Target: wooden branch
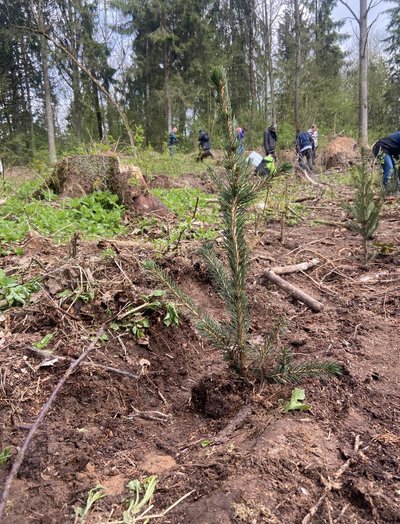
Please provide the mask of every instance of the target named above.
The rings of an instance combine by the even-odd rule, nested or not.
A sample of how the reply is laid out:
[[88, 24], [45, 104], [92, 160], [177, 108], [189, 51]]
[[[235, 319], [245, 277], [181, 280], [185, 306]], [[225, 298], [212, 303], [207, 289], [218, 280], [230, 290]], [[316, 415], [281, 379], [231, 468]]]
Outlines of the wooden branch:
[[272, 282], [291, 296], [297, 300], [303, 303], [312, 310], [316, 312], [319, 312], [323, 310], [323, 304], [319, 302], [298, 288], [287, 282], [283, 279], [274, 273], [274, 272], [270, 270], [263, 274], [263, 277]]
[[285, 266], [280, 266], [272, 268], [268, 270], [273, 272], [277, 275], [288, 274], [301, 271], [305, 271], [313, 267], [314, 267], [320, 263], [319, 259], [316, 258], [309, 261], [297, 264]]
[[108, 322], [105, 322], [98, 330], [91, 343], [78, 359], [73, 361], [63, 376], [59, 381], [46, 402], [43, 406], [38, 416], [32, 426], [26, 438], [17, 455], [10, 472], [5, 482], [0, 503], [0, 523], [2, 522], [2, 518], [8, 498], [9, 493], [12, 483], [18, 472], [21, 466], [28, 447], [36, 432], [52, 405], [60, 390], [70, 376], [87, 357], [91, 351], [95, 348], [97, 342], [104, 332], [105, 327]]

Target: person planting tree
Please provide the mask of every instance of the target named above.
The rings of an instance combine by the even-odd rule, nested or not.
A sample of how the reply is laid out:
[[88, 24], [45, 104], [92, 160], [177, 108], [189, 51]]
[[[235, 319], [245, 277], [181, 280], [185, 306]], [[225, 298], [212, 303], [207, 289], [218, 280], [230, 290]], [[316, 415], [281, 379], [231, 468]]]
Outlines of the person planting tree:
[[[400, 191], [400, 174], [397, 168], [397, 162], [399, 161], [400, 153], [400, 131], [397, 131], [385, 137], [380, 139], [373, 145], [372, 150], [375, 157], [380, 161], [382, 168], [382, 174], [383, 176], [382, 180], [383, 186], [386, 192], [390, 192], [390, 187], [395, 187], [395, 190]], [[396, 172], [395, 180], [391, 179]]]

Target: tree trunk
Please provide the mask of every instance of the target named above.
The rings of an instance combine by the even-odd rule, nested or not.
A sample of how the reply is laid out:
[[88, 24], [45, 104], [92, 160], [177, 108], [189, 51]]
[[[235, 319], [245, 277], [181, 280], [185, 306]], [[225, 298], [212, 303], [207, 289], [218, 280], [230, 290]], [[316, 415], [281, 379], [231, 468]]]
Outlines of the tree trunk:
[[295, 69], [294, 88], [294, 114], [295, 124], [296, 130], [300, 129], [301, 125], [300, 121], [299, 108], [300, 77], [301, 69], [301, 34], [300, 17], [299, 2], [298, 0], [294, 0], [295, 31], [296, 51]]
[[165, 42], [164, 49], [164, 64], [165, 78], [164, 76], [165, 82], [165, 108], [166, 112], [167, 128], [169, 132], [172, 128], [172, 108], [171, 104], [170, 81], [170, 54], [168, 42]]
[[368, 45], [368, 25], [367, 21], [368, 15], [368, 11], [367, 0], [360, 0], [360, 4], [359, 27], [360, 31], [359, 44], [359, 145], [366, 147], [368, 144]]
[[139, 168], [132, 165], [121, 164], [118, 156], [110, 154], [100, 154], [96, 155], [86, 155], [63, 157], [55, 166], [53, 174], [46, 185], [62, 198], [66, 197], [73, 198], [94, 192], [108, 190], [118, 195], [120, 203], [130, 210], [139, 213], [151, 213], [170, 218], [173, 214], [155, 197], [148, 190], [148, 185]]
[[97, 87], [96, 84], [92, 83], [93, 97], [94, 104], [96, 115], [98, 134], [99, 141], [102, 141], [104, 137], [103, 130], [103, 120], [100, 102], [99, 92]]
[[28, 64], [25, 39], [24, 36], [21, 41], [21, 48], [24, 73], [25, 91], [26, 89], [27, 100], [29, 115], [29, 123], [30, 129], [31, 145], [32, 153], [35, 153], [36, 149], [33, 118], [32, 107], [32, 101], [30, 85], [28, 78], [29, 73], [28, 72]]
[[270, 87], [270, 95], [271, 117], [271, 122], [276, 124], [277, 117], [276, 112], [275, 89], [275, 84], [273, 64], [272, 51], [273, 46], [272, 29], [273, 24], [272, 13], [272, 7], [270, 3], [269, 10], [269, 15], [267, 11], [266, 15], [268, 18], [268, 36], [267, 34], [268, 42], [268, 75]]
[[[48, 45], [46, 39], [42, 33], [40, 39], [41, 57], [43, 77], [45, 100], [45, 109], [47, 128], [49, 148], [49, 158], [51, 163], [54, 164], [57, 160], [55, 142], [55, 138], [54, 117], [51, 96], [51, 90], [48, 65]], [[42, 5], [42, 1], [39, 1], [38, 6], [38, 15], [39, 29], [42, 30], [44, 25]]]

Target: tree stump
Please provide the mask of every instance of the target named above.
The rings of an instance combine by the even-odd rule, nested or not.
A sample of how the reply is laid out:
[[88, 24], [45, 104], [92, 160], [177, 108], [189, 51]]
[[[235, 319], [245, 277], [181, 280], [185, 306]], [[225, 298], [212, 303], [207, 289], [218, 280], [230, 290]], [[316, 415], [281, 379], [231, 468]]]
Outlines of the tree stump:
[[120, 201], [128, 210], [140, 213], [151, 213], [165, 217], [173, 215], [162, 202], [150, 194], [148, 185], [139, 168], [133, 165], [122, 165], [118, 156], [113, 154], [98, 154], [96, 155], [84, 155], [63, 157], [56, 165], [48, 185], [53, 191], [61, 197], [76, 198], [97, 191], [109, 190], [117, 195]]

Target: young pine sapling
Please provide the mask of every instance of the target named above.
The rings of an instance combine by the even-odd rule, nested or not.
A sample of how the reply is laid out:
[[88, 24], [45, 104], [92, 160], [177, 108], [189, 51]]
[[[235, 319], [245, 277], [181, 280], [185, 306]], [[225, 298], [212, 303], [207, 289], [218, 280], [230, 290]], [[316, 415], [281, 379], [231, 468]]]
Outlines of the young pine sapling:
[[[259, 379], [261, 374], [254, 368], [255, 356], [261, 349], [253, 346], [249, 336], [249, 310], [246, 289], [246, 279], [249, 263], [249, 251], [246, 240], [246, 224], [249, 217], [249, 210], [262, 190], [270, 184], [272, 178], [285, 172], [291, 167], [286, 164], [277, 169], [273, 175], [254, 180], [251, 176], [251, 168], [243, 156], [237, 153], [238, 141], [235, 130], [237, 126], [231, 107], [225, 71], [217, 68], [212, 75], [212, 80], [215, 87], [225, 134], [225, 155], [224, 164], [227, 176], [223, 177], [211, 174], [218, 191], [218, 198], [222, 220], [223, 249], [227, 260], [227, 269], [210, 243], [204, 243], [201, 252], [218, 292], [225, 304], [229, 317], [229, 322], [220, 323], [195, 304], [191, 298], [179, 288], [167, 273], [152, 261], [148, 261], [144, 265], [185, 307], [196, 320], [196, 324], [201, 334], [212, 340], [215, 346], [223, 351], [233, 367], [242, 375], [257, 373]], [[313, 375], [318, 368], [319, 373], [337, 373], [340, 368], [332, 363], [319, 363], [308, 367]], [[278, 370], [274, 368], [272, 381], [283, 380]], [[278, 366], [284, 373], [293, 371], [295, 366]], [[308, 374], [302, 365], [300, 375]], [[268, 379], [268, 372], [261, 375]]]

